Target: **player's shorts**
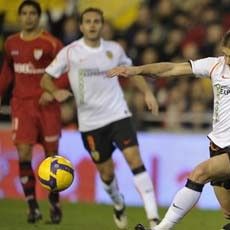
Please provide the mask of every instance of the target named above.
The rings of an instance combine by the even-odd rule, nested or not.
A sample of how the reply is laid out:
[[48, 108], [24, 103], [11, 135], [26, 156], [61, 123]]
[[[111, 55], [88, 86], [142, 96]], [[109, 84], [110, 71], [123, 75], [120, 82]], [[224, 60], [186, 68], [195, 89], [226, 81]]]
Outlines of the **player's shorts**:
[[[212, 142], [210, 142], [209, 150], [210, 152], [210, 157], [212, 157], [226, 153], [228, 154], [228, 155], [230, 159], [230, 147], [221, 148], [216, 145]], [[219, 180], [211, 181], [211, 185], [213, 186], [217, 186], [224, 187], [226, 189], [230, 189], [230, 179], [225, 179], [223, 180]]]
[[117, 146], [121, 151], [125, 148], [138, 145], [138, 142], [136, 132], [133, 126], [131, 117], [116, 121], [110, 124], [98, 129], [91, 131], [81, 133], [83, 142], [85, 147], [89, 153], [92, 159], [96, 163], [100, 163], [104, 162], [110, 158], [111, 158], [112, 154]]
[[31, 144], [40, 143], [44, 145], [47, 143], [57, 143], [61, 133], [61, 120], [60, 107], [58, 103], [56, 102], [51, 103], [47, 106], [43, 106], [39, 105], [37, 100], [31, 99], [23, 99], [13, 98], [11, 102], [12, 114], [13, 137], [13, 141], [17, 144]]

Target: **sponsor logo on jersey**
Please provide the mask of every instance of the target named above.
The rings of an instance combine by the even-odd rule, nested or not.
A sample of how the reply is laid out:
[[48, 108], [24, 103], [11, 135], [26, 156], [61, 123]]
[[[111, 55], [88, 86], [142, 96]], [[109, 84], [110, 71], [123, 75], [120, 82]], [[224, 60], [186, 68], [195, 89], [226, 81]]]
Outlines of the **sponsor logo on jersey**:
[[110, 51], [106, 51], [106, 55], [109, 59], [113, 59], [113, 53]]
[[44, 68], [40, 68], [36, 69], [32, 63], [14, 63], [14, 70], [16, 73], [31, 74], [42, 74], [46, 71], [45, 70]]
[[43, 53], [43, 50], [41, 49], [34, 49], [33, 54], [35, 59], [38, 60], [42, 57]]
[[214, 85], [217, 91], [217, 94], [221, 95], [219, 94], [224, 95], [229, 95], [230, 93], [230, 87], [228, 86], [224, 86], [219, 84], [215, 84], [217, 85]]
[[106, 76], [106, 71], [101, 71], [97, 68], [86, 68], [84, 69], [79, 69], [79, 75], [85, 77], [90, 77], [99, 76], [101, 75]]

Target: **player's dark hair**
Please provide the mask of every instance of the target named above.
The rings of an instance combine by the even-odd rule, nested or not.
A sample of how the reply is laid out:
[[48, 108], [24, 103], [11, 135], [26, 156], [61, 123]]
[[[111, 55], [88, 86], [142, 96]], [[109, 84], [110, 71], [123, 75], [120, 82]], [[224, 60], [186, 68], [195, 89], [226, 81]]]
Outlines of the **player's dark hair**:
[[20, 15], [22, 10], [24, 6], [31, 6], [35, 8], [37, 12], [37, 13], [39, 16], [39, 18], [42, 12], [40, 4], [36, 1], [34, 0], [25, 0], [19, 5], [18, 10], [18, 14]]
[[222, 45], [222, 46], [230, 48], [230, 30], [226, 32], [223, 38]]
[[83, 17], [86, 13], [91, 12], [95, 12], [99, 14], [101, 18], [102, 23], [104, 23], [104, 18], [103, 11], [101, 9], [92, 7], [88, 7], [90, 8], [87, 8], [81, 13], [80, 18], [80, 23], [81, 25], [83, 21]]

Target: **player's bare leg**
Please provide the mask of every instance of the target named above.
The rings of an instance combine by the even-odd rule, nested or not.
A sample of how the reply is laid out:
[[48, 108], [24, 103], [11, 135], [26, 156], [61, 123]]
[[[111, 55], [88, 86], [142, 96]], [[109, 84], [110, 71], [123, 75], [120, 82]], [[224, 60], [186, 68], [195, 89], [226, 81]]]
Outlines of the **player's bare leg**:
[[30, 223], [34, 223], [42, 219], [42, 216], [39, 210], [39, 208], [38, 203], [36, 199], [35, 186], [35, 178], [31, 163], [32, 157], [32, 145], [24, 144], [17, 144], [16, 147], [18, 152], [19, 158], [19, 174], [20, 180], [24, 193], [28, 206], [28, 212], [27, 221]]
[[113, 215], [114, 221], [116, 225], [119, 229], [126, 229], [128, 225], [127, 217], [125, 213], [125, 204], [123, 195], [120, 193], [115, 175], [114, 174], [114, 165], [112, 160], [110, 157], [110, 159], [102, 163], [96, 164], [96, 166], [100, 174], [101, 179], [105, 190], [110, 197], [113, 203], [114, 207], [114, 213]]
[[[225, 185], [226, 188], [218, 186], [213, 186], [215, 194], [220, 204], [222, 210], [224, 214], [224, 217], [229, 220], [230, 218], [230, 183], [229, 179]], [[230, 223], [224, 225], [222, 229], [225, 230], [230, 230]]]

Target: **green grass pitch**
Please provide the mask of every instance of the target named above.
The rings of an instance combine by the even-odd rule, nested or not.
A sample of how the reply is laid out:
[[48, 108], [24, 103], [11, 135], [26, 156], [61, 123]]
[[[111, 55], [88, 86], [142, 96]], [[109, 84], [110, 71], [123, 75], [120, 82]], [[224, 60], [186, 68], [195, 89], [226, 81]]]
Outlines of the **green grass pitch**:
[[[0, 230], [116, 230], [112, 217], [112, 206], [106, 205], [62, 202], [62, 205], [64, 213], [63, 220], [60, 225], [52, 225], [44, 223], [49, 219], [48, 203], [45, 201], [40, 202], [41, 209], [43, 216], [43, 220], [36, 224], [28, 224], [26, 221], [26, 206], [23, 201], [15, 200], [10, 200], [0, 199]], [[175, 230], [221, 230], [222, 225], [226, 223], [221, 212], [222, 211], [212, 211], [195, 209], [185, 217], [181, 223], [176, 226]], [[140, 207], [127, 207], [127, 211], [129, 226], [128, 230], [133, 230], [135, 225], [139, 223], [147, 224], [145, 217], [144, 209]], [[160, 208], [161, 218], [167, 209]]]

